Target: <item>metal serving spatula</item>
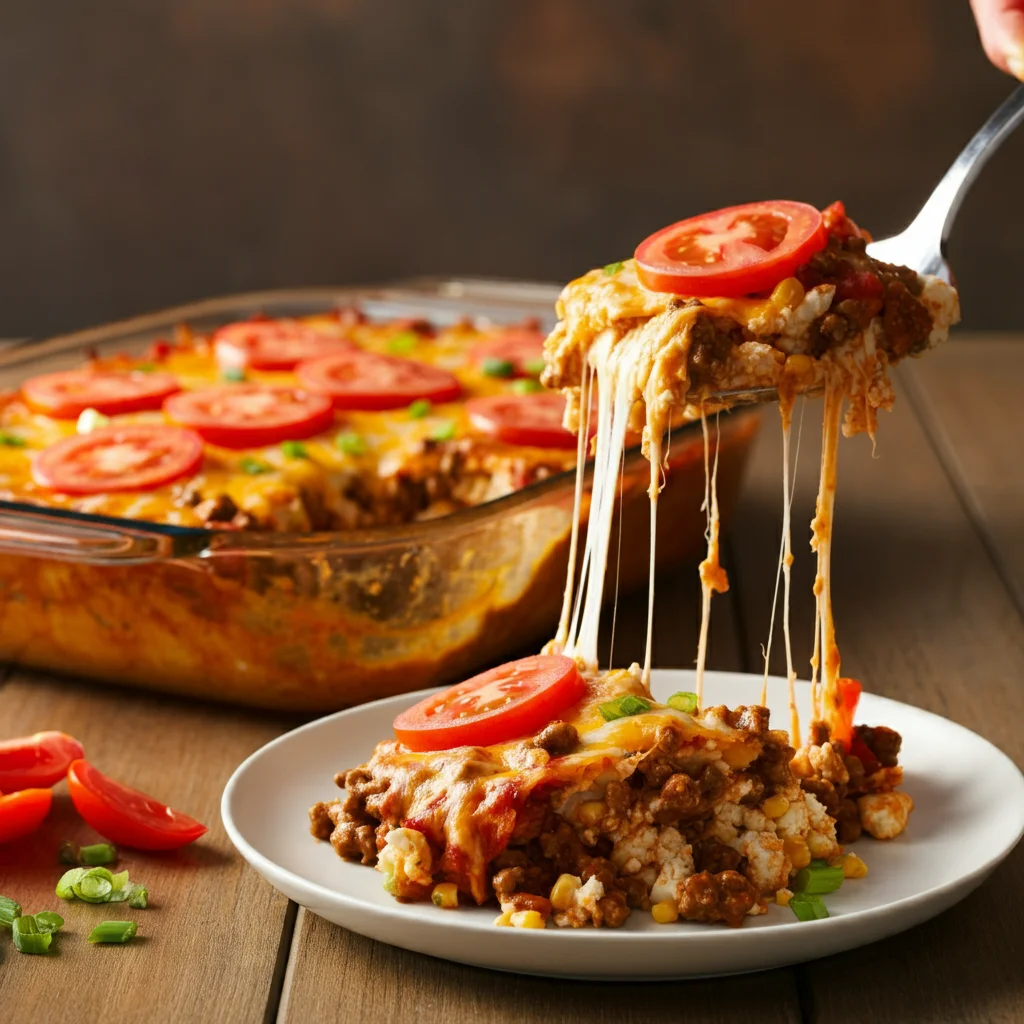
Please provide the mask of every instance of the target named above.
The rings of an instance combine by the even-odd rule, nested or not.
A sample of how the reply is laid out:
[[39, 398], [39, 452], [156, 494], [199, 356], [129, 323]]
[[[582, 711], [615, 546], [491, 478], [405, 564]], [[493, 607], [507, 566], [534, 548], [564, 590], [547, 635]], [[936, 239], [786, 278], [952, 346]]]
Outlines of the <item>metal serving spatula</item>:
[[[988, 119], [955, 160], [910, 225], [899, 234], [873, 242], [866, 247], [868, 255], [884, 262], [908, 267], [921, 274], [934, 275], [951, 284], [953, 280], [945, 255], [947, 240], [961, 203], [986, 162], [1006, 139], [1024, 120], [1024, 84], [1016, 88]], [[757, 388], [737, 391], [720, 391], [704, 396], [704, 400], [732, 405], [776, 400], [778, 394], [774, 388]]]

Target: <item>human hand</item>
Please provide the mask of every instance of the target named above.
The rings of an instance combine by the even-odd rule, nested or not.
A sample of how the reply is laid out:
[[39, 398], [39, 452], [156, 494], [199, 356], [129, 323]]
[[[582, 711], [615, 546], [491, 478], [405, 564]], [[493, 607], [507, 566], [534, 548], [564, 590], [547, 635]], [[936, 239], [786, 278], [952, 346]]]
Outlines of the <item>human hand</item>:
[[985, 52], [994, 65], [1024, 82], [1024, 0], [970, 0]]

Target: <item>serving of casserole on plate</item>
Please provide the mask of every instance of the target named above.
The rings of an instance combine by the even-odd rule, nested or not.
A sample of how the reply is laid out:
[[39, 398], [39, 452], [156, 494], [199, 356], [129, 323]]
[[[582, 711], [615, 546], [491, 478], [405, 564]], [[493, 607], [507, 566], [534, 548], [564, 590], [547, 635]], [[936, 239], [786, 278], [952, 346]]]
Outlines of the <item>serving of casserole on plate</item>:
[[[0, 657], [24, 664], [209, 698], [295, 710], [325, 710], [458, 677], [544, 636], [557, 620], [572, 525], [576, 438], [560, 427], [560, 399], [538, 391], [539, 356], [557, 288], [451, 281], [404, 288], [285, 292], [212, 300], [0, 355], [0, 551]], [[700, 427], [678, 425], [668, 472], [682, 481], [658, 547], [662, 566], [696, 557], [702, 544]], [[623, 592], [647, 581], [633, 544], [646, 548], [646, 465], [637, 446], [626, 455], [620, 510], [625, 541], [619, 585]], [[722, 502], [730, 511], [758, 418], [749, 412], [722, 422]], [[351, 388], [357, 358], [360, 379], [375, 378], [375, 390]]]

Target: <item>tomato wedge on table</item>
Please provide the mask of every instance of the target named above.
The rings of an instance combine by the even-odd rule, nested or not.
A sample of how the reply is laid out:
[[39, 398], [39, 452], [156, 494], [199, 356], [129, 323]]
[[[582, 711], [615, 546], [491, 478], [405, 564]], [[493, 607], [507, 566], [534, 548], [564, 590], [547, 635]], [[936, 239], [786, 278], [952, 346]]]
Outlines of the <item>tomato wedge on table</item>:
[[435, 403], [454, 401], [461, 393], [461, 386], [455, 376], [440, 368], [412, 360], [352, 349], [351, 351], [300, 364], [295, 371], [301, 385], [308, 391], [330, 397], [336, 408], [352, 410], [384, 410], [403, 407], [418, 399], [426, 399]]
[[354, 347], [346, 338], [331, 335], [295, 320], [251, 320], [229, 324], [216, 331], [213, 337], [214, 351], [219, 367], [235, 369], [249, 367], [260, 370], [290, 370], [301, 362]]
[[635, 250], [638, 278], [649, 290], [701, 297], [733, 297], [772, 289], [827, 244], [828, 234], [821, 212], [808, 204], [789, 201], [766, 201], [727, 208], [677, 222], [648, 237]]
[[0, 797], [0, 845], [20, 839], [34, 832], [39, 828], [49, 812], [52, 802], [52, 791], [48, 788], [31, 788]]
[[329, 428], [334, 422], [333, 404], [329, 398], [290, 387], [268, 387], [257, 384], [239, 384], [183, 392], [169, 398], [164, 407], [168, 417], [180, 425], [191, 428], [209, 443], [230, 448], [260, 447], [277, 443], [284, 440], [308, 438]]
[[[473, 425], [479, 430], [509, 444], [536, 447], [573, 449], [577, 447], [577, 436], [563, 426], [565, 398], [556, 393], [538, 393], [530, 395], [502, 395], [474, 398], [467, 402], [467, 412]], [[596, 424], [592, 423], [590, 433], [596, 433]]]
[[157, 424], [130, 424], [101, 428], [90, 433], [67, 438], [40, 452], [33, 463], [33, 476], [37, 484], [61, 493], [86, 494], [114, 491], [152, 489], [198, 471], [203, 459], [203, 439], [193, 431]]
[[69, 792], [75, 808], [90, 827], [115, 844], [142, 850], [172, 850], [191, 843], [206, 833], [207, 827], [183, 813], [173, 810], [146, 794], [117, 782], [101, 773], [87, 761], [79, 759], [72, 763], [68, 772]]
[[68, 767], [72, 761], [82, 757], [84, 752], [82, 745], [73, 737], [57, 731], [48, 731], [0, 742], [0, 793], [10, 793], [31, 788], [50, 787], [65, 777]]
[[22, 385], [21, 391], [26, 403], [35, 410], [59, 419], [76, 419], [86, 408], [92, 408], [105, 415], [160, 409], [165, 398], [181, 389], [178, 380], [168, 373], [135, 371], [120, 373], [105, 371], [75, 370], [44, 375], [31, 378]]
[[497, 360], [506, 361], [512, 365], [513, 371], [511, 376], [523, 377], [537, 375], [536, 371], [530, 368], [530, 364], [543, 362], [544, 355], [543, 348], [545, 337], [540, 331], [524, 328], [514, 328], [474, 347], [471, 354], [473, 361], [482, 368], [485, 360]]
[[573, 659], [559, 655], [538, 655], [520, 659], [487, 671], [428, 698], [401, 713], [394, 722], [394, 732], [399, 741], [414, 751], [428, 751], [467, 745], [490, 745], [530, 734], [538, 730], [583, 697], [586, 687]]

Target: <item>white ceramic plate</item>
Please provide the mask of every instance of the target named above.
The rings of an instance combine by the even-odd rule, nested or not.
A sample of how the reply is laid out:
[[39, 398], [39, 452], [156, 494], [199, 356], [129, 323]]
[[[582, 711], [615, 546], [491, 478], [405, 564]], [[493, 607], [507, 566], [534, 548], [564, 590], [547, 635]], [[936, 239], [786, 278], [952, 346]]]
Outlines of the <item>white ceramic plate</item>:
[[[1014, 764], [990, 743], [951, 721], [900, 703], [865, 693], [857, 720], [896, 728], [903, 736], [905, 787], [917, 803], [906, 834], [889, 843], [863, 838], [854, 847], [870, 867], [868, 876], [827, 897], [830, 918], [801, 924], [788, 909], [772, 905], [766, 915], [750, 918], [738, 929], [689, 923], [657, 925], [647, 913], [635, 911], [621, 930], [569, 929], [526, 930], [494, 927], [495, 907], [442, 910], [430, 904], [399, 904], [383, 891], [379, 872], [338, 858], [329, 844], [311, 839], [307, 811], [315, 801], [335, 798], [334, 773], [366, 761], [377, 741], [390, 735], [393, 718], [429, 690], [370, 703], [318, 720], [273, 741], [245, 761], [231, 778], [222, 797], [222, 817], [234, 845], [260, 874], [291, 899], [327, 919], [373, 939], [453, 961], [528, 974], [605, 979], [679, 978], [754, 971], [821, 957], [869, 943], [927, 920], [967, 896], [1014, 847], [1024, 830], [1024, 778]], [[734, 706], [758, 701], [762, 678], [739, 673], [710, 673], [706, 680], [706, 702]], [[656, 696], [693, 688], [693, 672], [656, 670], [652, 687]], [[769, 701], [774, 722], [787, 722], [784, 680], [770, 682]], [[799, 683], [803, 722], [808, 716], [809, 685]]]

